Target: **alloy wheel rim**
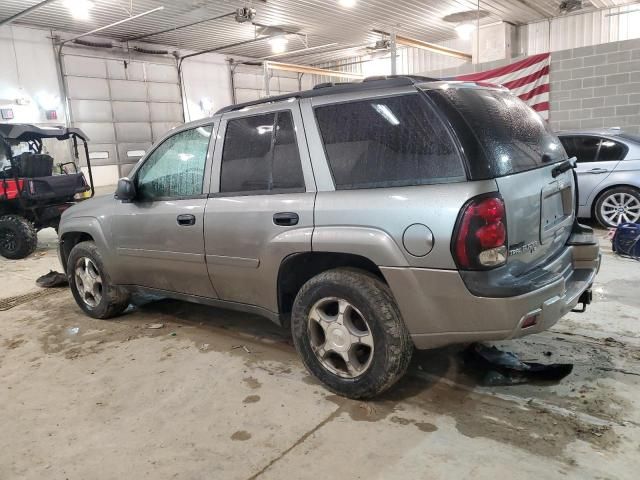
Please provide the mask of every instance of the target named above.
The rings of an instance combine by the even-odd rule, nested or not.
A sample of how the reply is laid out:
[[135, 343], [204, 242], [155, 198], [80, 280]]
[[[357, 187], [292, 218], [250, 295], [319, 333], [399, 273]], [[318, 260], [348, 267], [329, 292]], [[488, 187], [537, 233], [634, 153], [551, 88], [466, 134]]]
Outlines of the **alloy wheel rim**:
[[85, 304], [91, 307], [96, 307], [100, 302], [102, 298], [102, 280], [100, 272], [93, 261], [87, 257], [82, 257], [78, 259], [74, 272], [76, 289]]
[[0, 230], [0, 245], [4, 251], [14, 252], [17, 248], [17, 239], [16, 234], [12, 231], [8, 229]]
[[374, 344], [372, 332], [365, 318], [358, 309], [345, 299], [334, 297], [328, 297], [320, 300], [313, 305], [309, 313], [308, 322], [308, 332], [310, 340], [311, 349], [322, 366], [330, 372], [342, 378], [355, 378], [361, 376], [370, 368], [374, 353]]
[[640, 218], [640, 201], [633, 195], [626, 193], [615, 193], [606, 197], [602, 203], [600, 211], [603, 218], [611, 225], [618, 225], [621, 223], [636, 223]]

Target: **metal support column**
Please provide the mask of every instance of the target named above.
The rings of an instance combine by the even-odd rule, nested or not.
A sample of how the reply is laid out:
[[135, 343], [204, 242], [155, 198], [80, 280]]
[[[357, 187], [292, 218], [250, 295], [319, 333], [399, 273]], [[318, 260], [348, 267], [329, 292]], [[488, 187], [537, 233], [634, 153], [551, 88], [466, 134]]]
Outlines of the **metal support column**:
[[397, 75], [397, 57], [396, 59], [397, 51], [397, 47], [396, 34], [393, 30], [390, 35], [390, 47], [391, 71], [391, 75]]

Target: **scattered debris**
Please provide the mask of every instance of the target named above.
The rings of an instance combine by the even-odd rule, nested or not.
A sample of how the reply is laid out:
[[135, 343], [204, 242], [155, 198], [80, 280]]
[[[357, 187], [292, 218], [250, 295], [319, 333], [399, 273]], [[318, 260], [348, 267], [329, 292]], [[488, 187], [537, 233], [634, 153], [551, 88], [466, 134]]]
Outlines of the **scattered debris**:
[[156, 323], [152, 324], [147, 324], [146, 328], [149, 329], [159, 329], [164, 328], [164, 324], [162, 323]]
[[234, 345], [236, 346], [232, 346], [232, 350], [238, 349], [241, 348], [247, 353], [249, 354], [253, 353], [244, 345]]
[[205, 343], [200, 346], [200, 350], [205, 351], [207, 350], [210, 345], [211, 344]]
[[172, 332], [171, 331], [170, 336], [175, 337], [177, 335], [176, 332]]
[[573, 364], [544, 364], [521, 361], [514, 353], [502, 351], [493, 346], [489, 347], [478, 342], [469, 346], [464, 352], [465, 365], [479, 369], [484, 373], [482, 381], [486, 386], [512, 385], [524, 383], [535, 380], [557, 381], [568, 375], [573, 369]]
[[77, 335], [79, 332], [79, 327], [71, 327], [66, 329], [67, 334], [72, 335]]
[[56, 271], [50, 270], [48, 274], [43, 275], [36, 279], [36, 284], [41, 287], [46, 288], [54, 288], [65, 287], [69, 285], [68, 280], [65, 274]]

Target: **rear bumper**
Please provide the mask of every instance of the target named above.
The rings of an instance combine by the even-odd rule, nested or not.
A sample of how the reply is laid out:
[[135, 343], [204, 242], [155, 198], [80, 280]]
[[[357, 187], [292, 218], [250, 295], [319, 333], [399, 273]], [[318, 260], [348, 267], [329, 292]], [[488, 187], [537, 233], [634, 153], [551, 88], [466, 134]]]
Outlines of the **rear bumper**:
[[[514, 296], [497, 298], [477, 296], [471, 293], [457, 271], [410, 268], [382, 267], [382, 272], [388, 282], [397, 301], [407, 327], [417, 348], [422, 349], [433, 348], [449, 344], [475, 341], [508, 339], [539, 332], [549, 328], [577, 305], [582, 294], [590, 288], [599, 269], [601, 258], [598, 244], [568, 246], [560, 256], [544, 267], [546, 273], [554, 276], [554, 280], [539, 288]], [[537, 315], [537, 323], [524, 329], [523, 322], [532, 315]]]

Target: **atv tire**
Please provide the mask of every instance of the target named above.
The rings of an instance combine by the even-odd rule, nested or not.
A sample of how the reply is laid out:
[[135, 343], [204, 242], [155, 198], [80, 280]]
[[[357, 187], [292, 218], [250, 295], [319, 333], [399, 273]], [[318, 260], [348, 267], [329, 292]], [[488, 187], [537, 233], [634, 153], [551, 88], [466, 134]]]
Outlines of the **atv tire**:
[[30, 221], [23, 217], [18, 215], [4, 215], [0, 217], [0, 255], [9, 259], [22, 259], [34, 252], [37, 246], [37, 232], [34, 226]]

